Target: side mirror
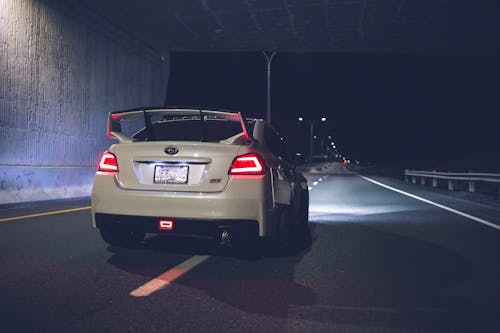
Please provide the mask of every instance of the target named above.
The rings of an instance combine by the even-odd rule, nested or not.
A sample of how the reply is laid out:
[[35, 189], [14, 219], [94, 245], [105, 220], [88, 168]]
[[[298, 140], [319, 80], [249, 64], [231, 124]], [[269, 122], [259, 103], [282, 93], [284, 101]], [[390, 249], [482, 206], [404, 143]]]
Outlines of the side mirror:
[[292, 162], [295, 166], [304, 164], [306, 163], [306, 159], [305, 155], [298, 152], [293, 155]]

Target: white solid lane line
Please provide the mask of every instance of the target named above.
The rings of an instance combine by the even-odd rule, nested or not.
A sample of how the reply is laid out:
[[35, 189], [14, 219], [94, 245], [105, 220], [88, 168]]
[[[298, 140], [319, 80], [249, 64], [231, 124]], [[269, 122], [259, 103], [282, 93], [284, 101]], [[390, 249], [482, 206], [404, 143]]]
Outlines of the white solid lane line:
[[385, 188], [421, 201], [448, 211], [475, 221], [495, 229], [500, 230], [500, 225], [495, 224], [491, 222], [485, 220], [468, 214], [454, 209], [429, 200], [412, 194], [406, 192], [384, 184], [364, 176], [357, 175], [364, 179], [375, 184]]
[[195, 255], [171, 269], [163, 273], [159, 276], [153, 279], [145, 284], [141, 286], [129, 293], [129, 295], [136, 297], [143, 297], [148, 296], [157, 291], [161, 289], [192, 269], [206, 260], [211, 257], [207, 255]]

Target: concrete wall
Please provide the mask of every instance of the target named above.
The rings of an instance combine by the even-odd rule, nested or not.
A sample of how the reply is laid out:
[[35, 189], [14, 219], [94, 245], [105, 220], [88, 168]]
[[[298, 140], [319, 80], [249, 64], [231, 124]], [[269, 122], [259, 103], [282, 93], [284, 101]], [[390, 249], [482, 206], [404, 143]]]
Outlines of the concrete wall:
[[123, 33], [91, 12], [78, 5], [78, 1], [0, 0], [0, 204], [82, 196], [89, 195], [98, 157], [112, 142], [106, 137], [106, 116], [109, 111], [148, 105], [162, 105], [165, 99], [168, 76], [168, 55], [160, 55], [139, 40]]

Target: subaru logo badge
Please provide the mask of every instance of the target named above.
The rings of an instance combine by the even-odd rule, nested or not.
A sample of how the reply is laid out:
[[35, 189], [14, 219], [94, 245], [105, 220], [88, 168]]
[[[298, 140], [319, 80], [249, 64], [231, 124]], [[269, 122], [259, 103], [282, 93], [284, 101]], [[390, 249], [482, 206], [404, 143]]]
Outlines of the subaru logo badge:
[[178, 148], [174, 147], [166, 147], [168, 148], [164, 148], [166, 149], [164, 150], [166, 154], [170, 155], [174, 155], [178, 153], [179, 152]]

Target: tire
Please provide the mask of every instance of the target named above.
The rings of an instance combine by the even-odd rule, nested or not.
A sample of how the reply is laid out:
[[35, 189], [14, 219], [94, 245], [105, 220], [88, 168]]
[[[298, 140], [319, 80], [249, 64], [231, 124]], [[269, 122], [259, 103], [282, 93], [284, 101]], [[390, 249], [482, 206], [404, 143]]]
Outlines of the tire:
[[304, 190], [301, 194], [299, 207], [298, 209], [298, 213], [296, 217], [296, 223], [294, 233], [296, 244], [299, 248], [305, 248], [312, 244], [312, 238], [308, 223], [309, 217], [309, 192]]
[[309, 192], [307, 191], [303, 191], [300, 197], [300, 200], [297, 217], [296, 218], [296, 222], [299, 227], [303, 227], [307, 226], [308, 222], [309, 208]]
[[137, 245], [143, 240], [144, 240], [145, 234], [144, 232], [141, 232], [129, 230], [122, 230], [103, 228], [99, 229], [102, 240], [108, 244], [114, 246], [133, 247]]
[[278, 235], [277, 239], [280, 250], [287, 252], [291, 250], [293, 246], [294, 240], [294, 223], [290, 207], [284, 207], [281, 211], [279, 215], [278, 226]]

